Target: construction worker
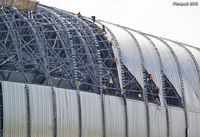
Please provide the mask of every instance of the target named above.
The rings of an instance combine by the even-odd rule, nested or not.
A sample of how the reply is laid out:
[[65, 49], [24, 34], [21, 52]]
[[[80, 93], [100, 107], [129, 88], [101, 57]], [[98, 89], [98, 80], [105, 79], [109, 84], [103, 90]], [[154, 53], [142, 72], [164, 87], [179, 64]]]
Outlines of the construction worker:
[[151, 93], [150, 94], [149, 98], [150, 97], [149, 99], [153, 101], [155, 103], [159, 105], [160, 105], [159, 96], [158, 95], [159, 91], [159, 87], [157, 87], [154, 83], [153, 79], [153, 75], [151, 74], [150, 73], [147, 79], [147, 92]]
[[115, 90], [114, 96], [120, 96], [121, 95], [119, 90], [117, 90], [116, 92]]
[[104, 82], [100, 87], [103, 91], [104, 94], [107, 94], [107, 88], [108, 88], [106, 84]]
[[80, 79], [76, 81], [77, 89], [79, 90], [80, 89], [81, 81]]
[[151, 89], [152, 91], [154, 87], [153, 76], [152, 74], [149, 74], [147, 78], [147, 84], [148, 84], [147, 88], [150, 92]]
[[159, 87], [155, 86], [153, 92], [154, 90], [155, 95], [156, 94], [154, 98], [154, 103], [158, 104], [159, 105], [160, 105], [159, 94], [158, 96], [159, 92], [159, 89], [160, 91]]
[[105, 35], [106, 33], [105, 25], [102, 25], [102, 30]]
[[117, 59], [113, 57], [112, 62], [112, 68], [116, 67], [117, 61]]
[[107, 36], [108, 44], [109, 49], [112, 50], [112, 40], [113, 40], [112, 36]]
[[95, 22], [96, 18], [95, 16], [91, 16], [92, 21]]
[[79, 11], [77, 14], [77, 17], [81, 18], [79, 17], [81, 17], [81, 13]]
[[117, 89], [118, 87], [118, 81], [119, 83], [118, 78], [114, 77], [112, 78], [110, 78], [109, 84], [113, 89]]
[[149, 80], [153, 80], [153, 75], [151, 74], [149, 74], [147, 79]]

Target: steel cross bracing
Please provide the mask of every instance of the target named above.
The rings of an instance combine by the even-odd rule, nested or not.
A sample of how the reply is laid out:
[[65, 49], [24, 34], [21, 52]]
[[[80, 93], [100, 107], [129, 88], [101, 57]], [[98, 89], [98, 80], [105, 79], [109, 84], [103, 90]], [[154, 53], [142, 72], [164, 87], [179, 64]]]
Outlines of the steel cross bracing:
[[[27, 62], [29, 62], [31, 60], [28, 56], [29, 55], [28, 52], [26, 52], [27, 51], [29, 50], [25, 48], [30, 47], [27, 45], [31, 42], [27, 42], [29, 43], [27, 44], [26, 45], [27, 40], [29, 40], [27, 37], [28, 37], [31, 32], [26, 28], [30, 27], [26, 24], [26, 22], [20, 20], [18, 15], [14, 14], [14, 18], [17, 18], [15, 22], [14, 20], [15, 24], [15, 26], [13, 26], [15, 30], [14, 32], [17, 34], [14, 34], [18, 36], [18, 40], [19, 42], [17, 43], [20, 43], [21, 48], [19, 48], [19, 50], [21, 53], [21, 55], [23, 55], [24, 51], [26, 55], [26, 59], [29, 59], [28, 61], [21, 58], [20, 57], [21, 61], [19, 61], [24, 63], [22, 65], [27, 65], [29, 64]], [[23, 71], [29, 71], [28, 68], [29, 70], [28, 66], [26, 70], [26, 66], [25, 68], [24, 66]], [[18, 26], [23, 26], [20, 24], [24, 24], [23, 28], [19, 28]], [[13, 13], [9, 13], [12, 15], [13, 15]], [[28, 32], [29, 34], [28, 34], [24, 32]], [[32, 39], [31, 39], [32, 42], [34, 40]], [[24, 64], [26, 63], [27, 63], [28, 64]], [[13, 12], [12, 10], [11, 12]], [[16, 42], [15, 44], [17, 44]], [[31, 67], [30, 68], [31, 70]]]
[[[52, 17], [50, 13], [48, 14], [44, 12], [44, 13], [39, 11], [37, 14], [33, 14], [33, 21], [37, 20], [44, 23], [41, 23], [33, 22], [35, 25], [35, 29], [42, 35], [38, 35], [40, 38], [41, 43], [44, 43], [43, 47], [44, 48], [40, 47], [41, 53], [43, 56], [46, 68], [48, 67], [49, 72], [50, 76], [58, 77], [62, 77], [70, 79], [70, 81], [69, 82], [65, 81], [65, 85], [69, 85], [67, 86], [64, 87], [70, 88], [74, 88], [73, 77], [73, 70], [71, 62], [70, 64], [70, 59], [69, 55], [70, 53], [70, 49], [66, 46], [68, 43], [67, 38], [62, 36], [64, 35], [62, 30], [61, 25], [57, 25], [60, 23], [56, 22], [52, 23], [51, 21], [58, 19], [54, 16]], [[58, 84], [62, 83], [61, 82], [60, 80]], [[57, 31], [60, 30], [62, 31]]]
[[[109, 44], [108, 40], [104, 33], [101, 29], [99, 31], [99, 26], [96, 24], [92, 22], [87, 19], [84, 19], [84, 20], [92, 29], [93, 33], [97, 40], [99, 46], [98, 49], [100, 53], [101, 57], [102, 64], [101, 72], [102, 70], [102, 83], [104, 83], [106, 81], [110, 81], [110, 79], [114, 77], [118, 78], [119, 77], [118, 75], [117, 68], [116, 64], [111, 65], [113, 60], [114, 59], [115, 59], [113, 50], [112, 49]], [[107, 94], [112, 94], [113, 91], [120, 90], [119, 88], [113, 89], [115, 88], [110, 87], [110, 85], [108, 85], [108, 92], [112, 92]], [[119, 79], [118, 82], [118, 87], [120, 87], [119, 84]]]
[[[86, 33], [85, 29], [80, 22], [74, 22], [76, 26], [72, 26], [69, 19], [67, 21], [65, 18], [65, 23], [58, 21], [59, 14], [57, 18], [47, 10], [41, 9], [36, 13], [34, 11], [31, 19], [26, 19], [22, 18], [20, 14], [13, 17], [11, 15], [10, 19], [14, 18], [13, 23], [18, 21], [20, 25], [14, 25], [15, 30], [18, 35], [19, 39], [13, 37], [16, 35], [12, 30], [11, 35], [8, 34], [6, 35], [4, 33], [9, 33], [9, 31], [1, 31], [7, 38], [2, 39], [6, 41], [1, 42], [2, 45], [1, 50], [4, 45], [3, 43], [8, 43], [7, 40], [9, 35], [12, 38], [9, 42], [12, 44], [22, 43], [24, 45], [20, 48], [20, 52], [22, 52], [22, 55], [26, 55], [28, 57], [15, 61], [12, 60], [16, 58], [14, 57], [20, 55], [13, 55], [17, 49], [14, 50], [15, 46], [12, 47], [13, 53], [9, 54], [7, 49], [8, 45], [4, 50], [4, 60], [2, 60], [0, 64], [1, 68], [6, 67], [11, 60], [14, 62], [12, 67], [7, 67], [15, 69], [12, 75], [16, 72], [23, 72], [31, 83], [48, 84], [50, 82], [44, 81], [50, 77], [54, 77], [54, 83], [58, 83], [54, 86], [63, 86], [67, 88], [73, 88], [75, 87], [74, 83], [72, 62], [70, 62], [71, 56], [72, 47], [70, 47], [70, 41], [67, 37], [69, 31], [72, 36], [71, 39], [73, 39], [73, 46], [75, 50], [76, 57], [80, 75], [83, 85], [86, 84], [88, 85], [84, 87], [87, 88], [92, 85], [95, 85], [91, 90], [96, 91], [97, 87], [99, 87], [99, 80], [97, 80], [97, 74], [96, 69], [98, 66], [98, 61], [96, 58], [96, 53], [98, 53], [90, 40], [94, 37], [91, 33], [91, 31]], [[7, 16], [5, 16], [4, 22], [0, 22], [5, 25], [9, 28], [9, 24], [4, 24], [9, 21]], [[5, 71], [4, 74], [2, 72], [1, 75], [2, 79], [6, 80]], [[14, 12], [10, 9], [6, 9], [10, 12]], [[66, 80], [65, 86], [62, 80]], [[7, 12], [0, 15], [7, 15]], [[21, 69], [18, 67], [23, 66]], [[20, 66], [19, 63], [23, 63]], [[32, 75], [34, 74], [37, 75], [37, 76]], [[78, 23], [79, 29], [77, 26]], [[24, 15], [25, 13], [21, 13]]]
[[[42, 60], [44, 64], [44, 72], [47, 77], [46, 76], [46, 80], [47, 84], [50, 84], [50, 76], [49, 71], [47, 65], [48, 67], [47, 61], [46, 63], [46, 58], [44, 57], [45, 53], [43, 52], [45, 52], [42, 45], [38, 42], [38, 36], [37, 36], [35, 28], [31, 25], [33, 24], [30, 24], [30, 22], [26, 20], [28, 19], [20, 13], [19, 13], [20, 12], [16, 10], [16, 13], [18, 13], [18, 18], [19, 17], [20, 17], [28, 22], [27, 23], [31, 29], [32, 32], [36, 40], [35, 41], [37, 44], [38, 45], [39, 53], [41, 53], [42, 57], [43, 60]], [[28, 45], [27, 46], [28, 48]]]
[[[85, 21], [63, 11], [53, 10], [54, 13], [46, 8], [40, 7], [37, 12], [32, 12], [31, 17], [27, 17], [28, 11], [20, 11], [10, 8], [3, 8], [0, 15], [1, 17], [0, 22], [2, 28], [0, 32], [2, 38], [0, 41], [1, 46], [0, 49], [1, 50], [0, 75], [1, 80], [7, 80], [20, 82], [25, 81], [28, 83], [32, 83], [46, 85], [50, 84], [49, 80], [50, 78], [54, 86], [68, 88], [75, 88], [75, 83], [73, 63], [71, 62], [72, 58], [72, 52], [73, 50], [78, 68], [76, 72], [81, 82], [80, 90], [86, 90], [98, 92], [100, 84], [104, 81], [108, 81], [111, 76], [116, 75], [118, 78], [116, 67], [109, 67], [108, 65], [114, 57], [112, 50], [108, 49], [108, 42], [104, 35], [99, 27], [91, 27], [91, 23]], [[97, 44], [102, 45], [102, 46], [98, 48]], [[101, 75], [97, 72], [101, 70]], [[100, 61], [102, 65], [98, 65]], [[103, 79], [101, 83], [99, 79]], [[96, 40], [96, 46], [95, 43], [95, 38]]]
[[[8, 30], [8, 33], [10, 33], [10, 39], [7, 39], [9, 38], [9, 34], [7, 34], [7, 38], [5, 38], [1, 40], [1, 47], [4, 47], [2, 52], [0, 52], [8, 55], [3, 59], [8, 59], [2, 63], [1, 61], [1, 71], [4, 67], [6, 68], [10, 68], [11, 70], [7, 79], [11, 78], [11, 82], [14, 76], [15, 78], [17, 74], [16, 72], [21, 72], [22, 70], [19, 69], [17, 64], [19, 64], [19, 59], [21, 59], [20, 62], [23, 63], [23, 71], [26, 75], [26, 76], [30, 83], [35, 83], [44, 84], [45, 78], [46, 80], [49, 76], [47, 75], [51, 73], [51, 76], [58, 77], [53, 79], [56, 81], [59, 81], [59, 79], [64, 77], [65, 80], [69, 80], [72, 79], [61, 74], [62, 68], [60, 68], [60, 73], [57, 69], [52, 72], [46, 72], [48, 71], [47, 67], [51, 68], [50, 63], [47, 64], [47, 59], [49, 62], [49, 60], [53, 60], [55, 66], [51, 67], [54, 69], [58, 67], [59, 66], [63, 66], [67, 59], [63, 59], [65, 62], [61, 62], [61, 60], [59, 56], [60, 54], [61, 56], [61, 47], [60, 49], [56, 48], [55, 50], [56, 46], [52, 47], [49, 44], [48, 47], [44, 48], [43, 53], [41, 50], [42, 46], [43, 46], [48, 43], [44, 43], [44, 37], [42, 31], [41, 33], [42, 28], [41, 24], [37, 24], [33, 21], [21, 18], [22, 15], [19, 14], [12, 9], [3, 9], [5, 10], [1, 10], [1, 14], [2, 18], [0, 18], [5, 20], [6, 21], [0, 23], [3, 25], [7, 25], [8, 29], [10, 24], [2, 24], [7, 22], [12, 22], [16, 25], [12, 25], [13, 31]], [[23, 58], [17, 58], [17, 56], [15, 50], [17, 44], [21, 44], [21, 48], [18, 48], [21, 53], [22, 56], [23, 54]], [[55, 55], [54, 59], [53, 57], [49, 58], [48, 60], [46, 55], [51, 53]], [[13, 38], [15, 35], [18, 37], [14, 42]], [[58, 42], [62, 40], [60, 39], [55, 45], [62, 45]], [[59, 51], [59, 55], [53, 50]], [[65, 70], [66, 74], [70, 71], [69, 70]], [[70, 65], [66, 65], [64, 69], [65, 69]], [[62, 53], [65, 57], [67, 54]], [[51, 25], [48, 26], [48, 22], [46, 26], [51, 27]], [[31, 22], [32, 26], [29, 26]], [[0, 33], [6, 33], [1, 31]], [[46, 52], [49, 50], [51, 52]], [[20, 80], [18, 75], [18, 80]], [[11, 48], [10, 50], [6, 49]], [[13, 51], [11, 52], [7, 52], [9, 51]], [[57, 32], [56, 29], [55, 32]]]
[[[10, 63], [7, 67], [6, 64], [4, 69], [4, 64], [8, 63], [7, 62], [3, 62], [1, 63], [1, 67], [3, 67], [3, 70], [8, 68], [9, 69], [17, 71], [21, 74], [19, 75], [24, 77], [21, 77], [21, 79], [24, 83], [26, 81], [24, 75], [22, 67], [22, 62], [21, 55], [19, 55], [19, 52], [22, 53], [18, 50], [19, 46], [19, 42], [17, 37], [16, 39], [16, 34], [14, 29], [13, 28], [13, 23], [15, 23], [15, 21], [13, 19], [13, 15], [10, 14], [8, 10], [7, 12], [5, 8], [5, 11], [1, 11], [1, 14], [5, 15], [2, 18], [2, 22], [1, 22], [4, 26], [8, 32], [7, 36], [10, 35], [10, 38], [12, 42], [8, 42], [9, 45], [3, 45], [2, 43], [2, 49], [1, 56], [5, 56], [2, 58], [5, 59], [8, 61], [11, 59], [15, 60], [11, 66], [10, 68]], [[1, 75], [4, 75], [4, 78], [7, 77], [3, 74]], [[6, 42], [2, 42], [7, 44], [7, 40]], [[9, 72], [7, 78], [9, 78]], [[8, 49], [10, 50], [7, 50]]]
[[[97, 43], [95, 43], [95, 39], [93, 33], [92, 35], [91, 29], [87, 24], [80, 19], [78, 18], [74, 15], [70, 13], [66, 13], [65, 11], [57, 10], [53, 10], [63, 18], [65, 22], [69, 22], [75, 27], [71, 29], [68, 30], [71, 32], [72, 32], [74, 49], [76, 50], [75, 53], [76, 60], [79, 73], [79, 79], [81, 80], [81, 84], [82, 84], [80, 87], [81, 90], [89, 90], [94, 92], [94, 91], [98, 92], [99, 82], [99, 78], [98, 74], [96, 70], [99, 70], [98, 58]], [[85, 88], [89, 88], [90, 89], [83, 89]], [[80, 43], [81, 41], [85, 43]]]

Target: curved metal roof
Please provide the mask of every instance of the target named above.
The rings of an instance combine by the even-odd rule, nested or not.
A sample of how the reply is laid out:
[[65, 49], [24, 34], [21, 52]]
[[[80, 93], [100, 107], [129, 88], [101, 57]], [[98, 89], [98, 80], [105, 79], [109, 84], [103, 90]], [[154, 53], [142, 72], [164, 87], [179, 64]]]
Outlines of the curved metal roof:
[[[152, 74], [155, 78], [155, 84], [159, 86], [162, 91], [163, 87], [163, 75], [165, 75], [173, 85], [180, 96], [186, 96], [186, 100], [191, 100], [185, 104], [193, 107], [193, 98], [199, 103], [200, 95], [200, 49], [192, 46], [171, 40], [155, 36], [141, 32], [122, 26], [102, 21], [93, 22], [89, 18], [83, 17], [79, 18], [75, 14], [55, 8], [40, 5], [37, 11], [30, 13], [26, 11], [21, 11], [14, 8], [8, 8], [4, 7], [0, 9], [0, 80], [13, 81], [46, 85], [65, 88], [85, 90], [85, 91], [100, 92], [102, 84], [114, 77], [119, 78], [118, 89], [122, 91], [126, 88], [126, 84], [135, 80], [141, 89], [145, 89], [144, 78], [145, 80], [144, 70]], [[125, 77], [124, 67], [127, 69], [127, 73], [130, 77], [128, 83]], [[106, 34], [101, 28], [102, 23], [106, 26]], [[112, 46], [110, 46], [108, 37], [113, 37]], [[113, 64], [113, 59], [117, 59], [116, 64]], [[76, 81], [81, 81], [81, 84]], [[200, 109], [198, 104], [197, 108]]]

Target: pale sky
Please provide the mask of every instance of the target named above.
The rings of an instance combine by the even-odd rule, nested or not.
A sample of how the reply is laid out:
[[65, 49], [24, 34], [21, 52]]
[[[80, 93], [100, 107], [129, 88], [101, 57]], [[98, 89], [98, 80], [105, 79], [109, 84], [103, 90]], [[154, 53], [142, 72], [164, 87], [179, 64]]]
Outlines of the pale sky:
[[[200, 0], [193, 0], [189, 1], [183, 0], [37, 0], [42, 4], [48, 5], [76, 13], [80, 11], [82, 15], [90, 17], [90, 16], [95, 15], [97, 19], [99, 19], [111, 22], [125, 26], [148, 33], [167, 38], [171, 39], [185, 43], [195, 46], [200, 47]], [[173, 2], [198, 2], [199, 6], [173, 6]]]

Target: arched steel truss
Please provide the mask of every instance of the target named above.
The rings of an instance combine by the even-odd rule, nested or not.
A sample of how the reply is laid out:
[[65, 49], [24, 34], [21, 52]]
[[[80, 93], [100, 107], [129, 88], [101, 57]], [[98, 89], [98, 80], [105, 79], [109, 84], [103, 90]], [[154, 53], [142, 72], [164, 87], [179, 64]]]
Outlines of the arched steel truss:
[[[79, 19], [75, 14], [59, 9], [40, 5], [37, 11], [33, 12], [27, 11], [22, 11], [12, 8], [2, 7], [0, 11], [0, 80], [30, 83], [35, 84], [47, 85], [64, 88], [75, 89], [79, 88], [81, 90], [86, 91], [90, 91], [98, 93], [102, 92], [101, 85], [107, 82], [114, 77], [118, 78], [117, 89], [113, 89], [108, 84], [108, 89], [115, 90], [120, 90], [120, 79], [118, 73], [117, 65], [111, 65], [114, 58], [114, 53], [112, 48], [110, 48], [108, 40], [99, 23], [94, 23], [90, 20], [84, 17]], [[126, 83], [133, 83], [134, 78], [130, 78]], [[199, 65], [195, 62], [197, 68], [199, 73]], [[80, 81], [79, 85], [76, 81]], [[194, 57], [193, 61], [196, 61]]]
[[114, 57], [112, 51], [108, 47], [108, 41], [100, 27], [87, 20], [81, 19], [74, 14], [53, 8], [43, 6], [39, 6], [37, 12], [32, 12], [31, 14], [27, 11], [20, 11], [13, 8], [9, 8], [3, 7], [0, 11], [0, 37], [0, 80], [31, 83], [36, 84], [49, 85], [57, 87], [76, 89], [77, 88], [76, 84], [78, 80], [81, 82], [79, 89], [87, 91], [100, 92], [100, 87], [103, 81], [109, 80], [116, 68], [108, 67]]

